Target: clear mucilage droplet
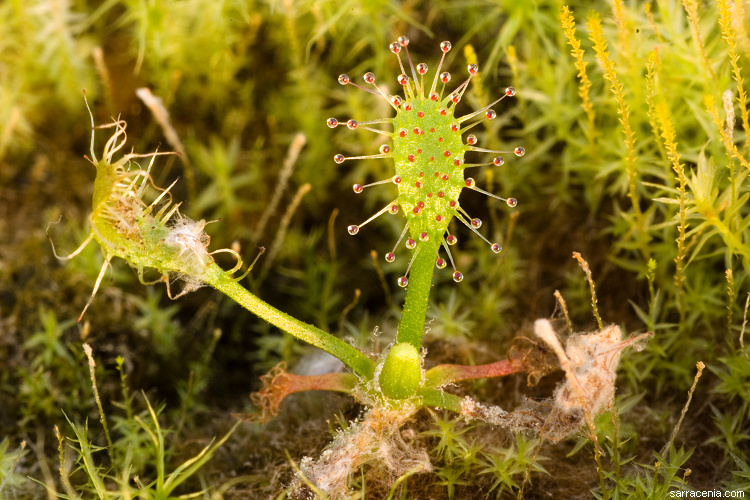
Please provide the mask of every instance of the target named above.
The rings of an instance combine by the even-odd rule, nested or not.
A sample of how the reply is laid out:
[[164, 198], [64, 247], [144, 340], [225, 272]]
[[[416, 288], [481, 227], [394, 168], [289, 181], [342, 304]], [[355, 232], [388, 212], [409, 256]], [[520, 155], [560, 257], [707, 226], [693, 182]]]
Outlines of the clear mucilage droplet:
[[446, 53], [450, 51], [452, 47], [452, 45], [450, 41], [444, 41], [440, 43], [440, 48], [442, 52]]
[[347, 228], [350, 235], [356, 235], [359, 231], [359, 226], [355, 225], [351, 225]]
[[453, 274], [453, 280], [458, 283], [459, 281], [460, 283], [463, 279], [463, 275], [461, 272], [457, 271], [456, 270]]
[[332, 117], [332, 118], [327, 119], [327, 126], [331, 128], [334, 128], [339, 125], [337, 124], [339, 123], [337, 119]]
[[400, 287], [404, 288], [408, 286], [408, 278], [405, 276], [403, 276], [398, 278], [397, 282]]
[[341, 74], [338, 78], [338, 81], [341, 85], [345, 85], [349, 83], [351, 81], [350, 80], [349, 76], [345, 74]]

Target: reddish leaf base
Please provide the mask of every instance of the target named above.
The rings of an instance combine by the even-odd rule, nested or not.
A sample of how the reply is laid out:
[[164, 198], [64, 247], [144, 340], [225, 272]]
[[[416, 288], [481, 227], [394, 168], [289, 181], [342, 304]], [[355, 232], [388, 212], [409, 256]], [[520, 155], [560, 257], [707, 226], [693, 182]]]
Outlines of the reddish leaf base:
[[[261, 410], [251, 419], [265, 422], [278, 413], [278, 408], [286, 396], [298, 392], [313, 390], [325, 390], [343, 392], [351, 394], [357, 382], [357, 377], [350, 373], [332, 373], [320, 375], [306, 376], [292, 374], [286, 371], [286, 364], [281, 362], [266, 374], [260, 377], [263, 383], [263, 389], [251, 395], [251, 401]], [[441, 402], [426, 403], [430, 406], [453, 408], [444, 399], [452, 396], [442, 393], [439, 389], [448, 384], [464, 380], [498, 377], [520, 372], [529, 371], [529, 367], [524, 365], [524, 356], [517, 356], [494, 363], [476, 366], [447, 364], [439, 365], [427, 371], [423, 394], [437, 391], [433, 398], [426, 398], [431, 401], [435, 398]]]
[[266, 374], [260, 377], [263, 383], [263, 388], [258, 392], [251, 394], [251, 400], [260, 410], [260, 421], [265, 422], [278, 413], [278, 408], [286, 396], [298, 392], [312, 390], [324, 390], [351, 393], [357, 382], [356, 375], [349, 373], [331, 373], [320, 375], [304, 376], [292, 374], [286, 371], [286, 363], [281, 362]]
[[426, 386], [432, 388], [439, 388], [451, 383], [464, 380], [498, 377], [520, 372], [527, 371], [524, 364], [522, 355], [509, 359], [505, 359], [494, 363], [474, 366], [446, 364], [436, 366], [426, 372]]

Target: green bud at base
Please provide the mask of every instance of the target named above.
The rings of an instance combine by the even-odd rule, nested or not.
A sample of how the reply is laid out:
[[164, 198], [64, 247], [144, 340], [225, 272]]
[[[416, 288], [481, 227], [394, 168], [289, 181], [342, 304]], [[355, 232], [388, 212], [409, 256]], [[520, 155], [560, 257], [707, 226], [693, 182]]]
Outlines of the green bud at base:
[[409, 398], [415, 394], [421, 383], [421, 366], [419, 352], [414, 346], [408, 343], [397, 343], [391, 349], [388, 354], [379, 377], [379, 384], [382, 392], [387, 398], [400, 400]]

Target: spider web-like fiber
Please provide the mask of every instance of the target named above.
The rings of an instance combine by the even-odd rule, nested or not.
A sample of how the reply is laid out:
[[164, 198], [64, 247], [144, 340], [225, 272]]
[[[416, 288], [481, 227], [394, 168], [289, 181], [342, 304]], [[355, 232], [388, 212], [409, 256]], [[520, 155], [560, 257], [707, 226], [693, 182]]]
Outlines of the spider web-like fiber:
[[[387, 472], [395, 478], [411, 471], [427, 472], [433, 470], [426, 449], [415, 447], [406, 442], [401, 433], [401, 427], [415, 412], [411, 409], [390, 409], [374, 408], [366, 412], [360, 420], [351, 424], [347, 429], [338, 433], [334, 440], [318, 459], [306, 456], [301, 463], [301, 471], [314, 485], [333, 499], [342, 497], [349, 493], [348, 479], [353, 473], [364, 465], [375, 465], [385, 468]], [[303, 495], [302, 488], [298, 486], [297, 491]]]

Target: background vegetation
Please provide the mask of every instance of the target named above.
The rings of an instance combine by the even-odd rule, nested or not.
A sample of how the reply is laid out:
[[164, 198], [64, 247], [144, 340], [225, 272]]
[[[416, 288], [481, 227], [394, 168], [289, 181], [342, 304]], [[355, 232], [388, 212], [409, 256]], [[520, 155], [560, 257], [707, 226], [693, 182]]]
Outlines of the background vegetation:
[[[460, 200], [505, 249], [498, 258], [466, 230], [456, 254], [465, 281], [455, 285], [447, 272], [438, 272], [427, 339], [431, 362], [480, 363], [504, 358], [537, 317], [562, 317], [552, 292], [560, 290], [578, 331], [596, 329], [587, 282], [570, 254], [579, 250], [592, 266], [602, 316], [630, 333], [655, 332], [645, 351], [625, 353], [618, 381], [617, 420], [607, 413], [598, 420], [601, 461], [583, 438], [545, 444], [425, 410], [406, 431], [430, 451], [435, 471], [393, 481], [374, 468], [353, 479], [354, 498], [440, 498], [513, 497], [530, 469], [525, 498], [609, 496], [662, 498], [669, 488], [750, 489], [750, 360], [742, 338], [749, 296], [750, 226], [750, 148], [746, 76], [750, 65], [749, 4], [743, 0], [574, 2], [563, 12], [563, 2], [474, 1], [140, 0], [5, 0], [0, 5], [0, 142], [0, 498], [131, 498], [158, 498], [204, 490], [203, 497], [248, 498], [283, 497], [300, 458], [320, 452], [334, 429], [360, 412], [347, 398], [317, 393], [293, 396], [269, 425], [242, 423], [219, 448], [206, 447], [232, 430], [236, 414], [252, 413], [248, 393], [259, 388], [258, 377], [281, 360], [308, 372], [333, 369], [329, 362], [205, 288], [171, 303], [161, 287], [144, 288], [126, 265], [116, 262], [82, 323], [75, 322], [89, 296], [103, 258], [93, 245], [72, 262], [57, 263], [44, 234], [47, 223], [61, 253], [76, 248], [85, 236], [94, 172], [87, 160], [90, 124], [80, 91], [85, 88], [98, 124], [118, 115], [128, 121], [129, 144], [138, 152], [179, 149], [185, 156], [157, 161], [156, 182], [166, 186], [179, 176], [183, 211], [195, 219], [222, 220], [207, 227], [216, 247], [235, 246], [248, 260], [267, 247], [249, 280], [261, 297], [296, 317], [343, 336], [368, 353], [386, 345], [403, 296], [395, 281], [407, 264], [383, 262], [401, 230], [397, 218], [380, 219], [352, 238], [345, 232], [394, 196], [386, 185], [355, 196], [350, 185], [389, 177], [393, 166], [383, 159], [335, 164], [332, 156], [374, 154], [381, 142], [372, 133], [326, 128], [326, 117], [373, 119], [390, 113], [374, 96], [337, 85], [337, 74], [373, 72], [395, 92], [398, 65], [387, 45], [405, 33], [415, 58], [435, 65], [441, 40], [452, 40], [447, 66], [457, 76], [476, 52], [481, 78], [464, 101], [481, 108], [511, 84], [519, 91], [477, 135], [489, 149], [524, 145], [526, 156], [476, 173], [479, 186], [520, 201], [515, 213], [479, 194]], [[524, 376], [457, 386], [456, 390], [511, 408], [525, 395], [546, 397], [560, 377], [546, 376], [531, 390]], [[99, 391], [110, 431], [102, 431], [83, 342], [92, 345]], [[707, 365], [682, 424], [676, 427], [699, 360]], [[135, 95], [144, 86], [160, 99], [169, 116]]]

